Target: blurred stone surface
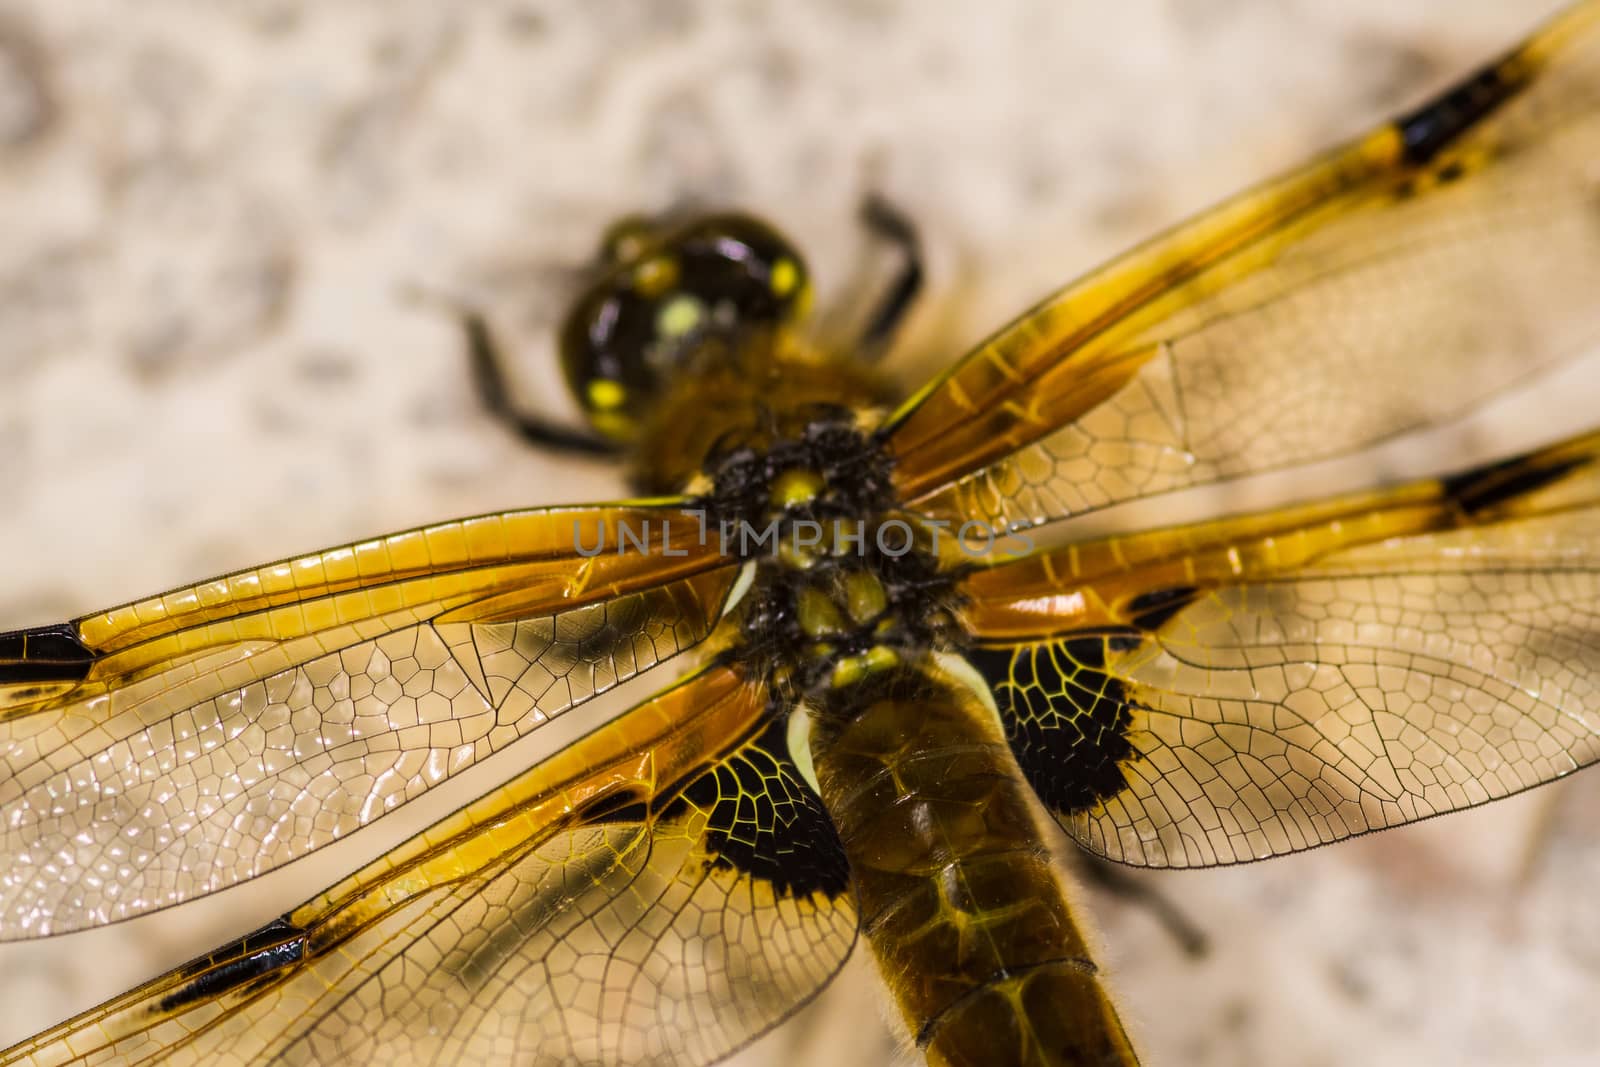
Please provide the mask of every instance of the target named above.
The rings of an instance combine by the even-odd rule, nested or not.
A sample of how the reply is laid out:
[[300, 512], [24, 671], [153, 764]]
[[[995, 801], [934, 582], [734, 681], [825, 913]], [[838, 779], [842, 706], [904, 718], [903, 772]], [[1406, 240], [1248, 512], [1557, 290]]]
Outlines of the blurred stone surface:
[[[854, 214], [864, 190], [881, 190], [920, 222], [932, 261], [929, 290], [895, 363], [913, 382], [1050, 289], [1188, 212], [1391, 114], [1508, 45], [1556, 4], [1418, 0], [991, 3], [981, 8], [936, 0], [852, 0], [778, 5], [751, 0], [427, 3], [152, 0], [133, 9], [105, 1], [0, 0], [0, 629], [57, 620], [217, 571], [457, 514], [620, 495], [622, 482], [607, 465], [535, 453], [512, 440], [475, 408], [452, 324], [407, 294], [422, 285], [480, 302], [517, 355], [516, 386], [528, 407], [570, 413], [551, 360], [550, 328], [602, 225], [623, 212], [691, 202], [741, 204], [774, 218], [808, 250], [824, 308], [856, 281], [866, 244]], [[1086, 898], [1102, 922], [1105, 959], [1150, 1065], [1593, 1063], [1600, 973], [1594, 782], [1579, 781], [1476, 812], [1255, 867], [1150, 877], [1209, 933], [1212, 954], [1189, 962], [1145, 913], [1097, 894]], [[0, 948], [0, 1044], [19, 1037], [270, 918], [451, 805], [429, 803], [248, 887], [102, 932]], [[739, 1064], [879, 1065], [897, 1053], [865, 953], [812, 1008], [743, 1054]], [[1593, 416], [1570, 382], [1485, 434], [1486, 447], [1540, 439]], [[470, 783], [479, 790], [516, 767], [497, 759]]]

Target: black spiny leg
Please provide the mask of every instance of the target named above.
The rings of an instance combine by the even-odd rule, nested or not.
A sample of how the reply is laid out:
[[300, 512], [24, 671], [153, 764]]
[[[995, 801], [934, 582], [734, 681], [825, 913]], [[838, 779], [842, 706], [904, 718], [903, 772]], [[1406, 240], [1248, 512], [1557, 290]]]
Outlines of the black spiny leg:
[[1204, 957], [1208, 951], [1207, 935], [1164, 893], [1142, 880], [1131, 876], [1117, 864], [1086, 852], [1080, 852], [1075, 858], [1078, 862], [1074, 864], [1087, 881], [1147, 912], [1178, 944], [1185, 955], [1195, 959]]
[[421, 286], [406, 286], [405, 297], [441, 310], [455, 319], [464, 331], [474, 388], [484, 409], [526, 441], [536, 446], [592, 455], [616, 455], [622, 450], [617, 444], [583, 430], [563, 425], [546, 418], [521, 412], [513, 407], [501, 366], [503, 359], [487, 320], [481, 312], [449, 294]]
[[485, 316], [475, 310], [458, 306], [454, 309], [465, 331], [474, 385], [481, 401], [490, 414], [513, 430], [526, 441], [537, 446], [595, 455], [614, 455], [620, 451], [618, 444], [582, 430], [562, 425], [546, 418], [517, 411], [513, 407], [501, 368], [501, 355]]
[[857, 347], [862, 359], [871, 362], [882, 358], [891, 346], [893, 337], [920, 291], [924, 275], [920, 241], [915, 226], [908, 217], [880, 196], [870, 193], [861, 207], [861, 218], [870, 230], [899, 249], [903, 260], [900, 271], [868, 321]]

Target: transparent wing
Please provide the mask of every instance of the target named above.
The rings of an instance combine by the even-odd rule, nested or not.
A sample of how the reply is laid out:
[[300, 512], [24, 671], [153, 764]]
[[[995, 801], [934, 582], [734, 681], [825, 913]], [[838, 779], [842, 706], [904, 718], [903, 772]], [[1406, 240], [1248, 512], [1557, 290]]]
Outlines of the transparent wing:
[[724, 668], [691, 677], [590, 735], [272, 925], [10, 1050], [0, 1063], [252, 1064], [448, 1065], [462, 1063], [706, 1064], [720, 1058], [776, 1024], [821, 989], [846, 959], [855, 939], [856, 919], [843, 853], [831, 824], [790, 760], [761, 690]]
[[[695, 644], [713, 625], [732, 574], [714, 548], [699, 546], [695, 519], [666, 504], [514, 512], [434, 526], [249, 570], [65, 624], [0, 637], [0, 939], [39, 936], [126, 918], [253, 877], [359, 827], [572, 707]], [[649, 550], [616, 551], [619, 529], [638, 539], [651, 523]]]
[[971, 625], [982, 643], [973, 660], [990, 681], [1019, 764], [1047, 806], [1079, 843], [1111, 859], [1147, 866], [1209, 866], [1272, 856], [1486, 802], [1551, 780], [1600, 758], [1600, 434], [1456, 477], [1326, 504], [1085, 545], [986, 571], [972, 579]]
[[1580, 3], [1508, 57], [1471, 77], [1427, 107], [1297, 171], [1226, 202], [1053, 296], [986, 342], [892, 417], [886, 431], [903, 497], [938, 518], [1028, 526], [1143, 496], [1347, 453], [1389, 436], [1453, 417], [1600, 337], [1600, 96], [1600, 0]]

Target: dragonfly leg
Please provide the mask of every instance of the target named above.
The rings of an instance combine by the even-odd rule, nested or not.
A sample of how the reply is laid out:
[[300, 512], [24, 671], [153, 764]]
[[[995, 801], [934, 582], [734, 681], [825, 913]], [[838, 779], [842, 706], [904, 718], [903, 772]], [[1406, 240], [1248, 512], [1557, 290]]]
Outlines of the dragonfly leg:
[[1147, 912], [1177, 943], [1185, 955], [1193, 959], [1203, 958], [1209, 950], [1207, 935], [1168, 895], [1146, 881], [1131, 875], [1116, 863], [1088, 853], [1081, 853], [1075, 865], [1088, 882]]
[[503, 355], [486, 317], [471, 305], [447, 293], [412, 284], [404, 289], [407, 298], [442, 311], [456, 320], [464, 332], [475, 393], [488, 413], [527, 442], [538, 447], [591, 455], [616, 455], [620, 446], [595, 434], [565, 425], [548, 418], [519, 411], [514, 407], [503, 371]]
[[902, 264], [892, 283], [868, 319], [856, 349], [865, 361], [875, 362], [883, 357], [892, 345], [894, 335], [915, 301], [922, 287], [924, 274], [921, 244], [915, 224], [907, 216], [881, 196], [874, 193], [867, 196], [861, 208], [862, 221], [871, 232], [896, 247], [901, 254]]
[[561, 424], [549, 418], [520, 411], [513, 405], [502, 369], [503, 357], [486, 318], [477, 310], [457, 307], [456, 311], [466, 335], [472, 378], [480, 401], [491, 415], [530, 444], [540, 447], [593, 455], [616, 455], [620, 450], [616, 443], [586, 431]]

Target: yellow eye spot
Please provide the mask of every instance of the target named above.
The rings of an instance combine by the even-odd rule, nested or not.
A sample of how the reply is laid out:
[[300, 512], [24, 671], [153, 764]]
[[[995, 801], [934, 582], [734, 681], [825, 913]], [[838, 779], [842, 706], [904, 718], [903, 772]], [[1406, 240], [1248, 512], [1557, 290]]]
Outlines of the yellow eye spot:
[[635, 439], [638, 433], [638, 425], [630, 416], [620, 412], [592, 411], [589, 416], [589, 423], [603, 435], [612, 440], [622, 442], [629, 442]]
[[785, 257], [780, 259], [773, 265], [769, 279], [770, 288], [773, 294], [781, 298], [787, 297], [793, 292], [800, 280], [799, 266], [792, 259]]
[[669, 339], [683, 337], [696, 329], [705, 316], [705, 308], [701, 301], [689, 294], [681, 294], [669, 299], [661, 308], [656, 317], [656, 330], [659, 336]]
[[654, 299], [663, 295], [678, 283], [679, 273], [677, 262], [671, 257], [662, 255], [653, 257], [641, 263], [634, 269], [632, 280], [635, 291], [641, 296], [647, 299]]
[[587, 400], [590, 408], [597, 411], [610, 411], [622, 406], [626, 398], [626, 388], [613, 380], [597, 379], [587, 385]]

